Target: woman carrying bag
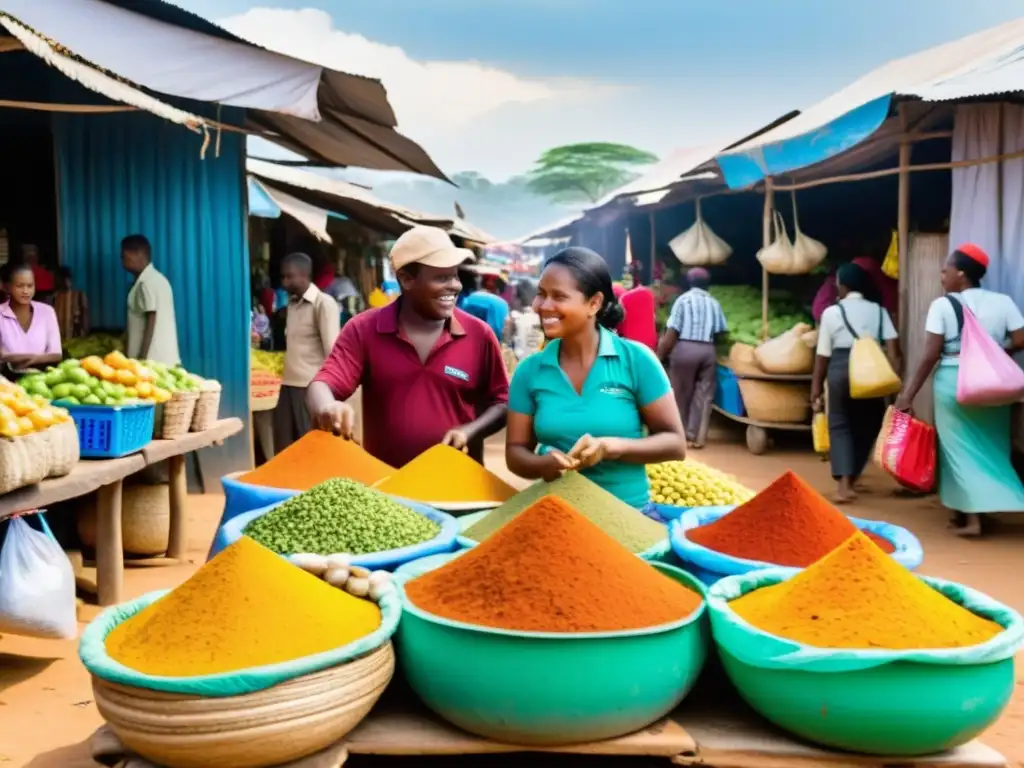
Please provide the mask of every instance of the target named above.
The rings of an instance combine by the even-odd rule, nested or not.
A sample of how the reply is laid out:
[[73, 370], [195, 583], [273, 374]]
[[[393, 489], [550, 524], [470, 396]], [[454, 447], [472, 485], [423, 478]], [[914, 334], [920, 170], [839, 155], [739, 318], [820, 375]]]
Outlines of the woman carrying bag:
[[[940, 275], [945, 295], [933, 301], [927, 314], [925, 352], [912, 379], [897, 399], [895, 408], [910, 411], [912, 402], [934, 369], [935, 426], [938, 440], [938, 480], [940, 500], [952, 513], [951, 525], [962, 536], [979, 536], [982, 532], [982, 515], [997, 512], [1024, 512], [1024, 486], [1011, 463], [1011, 405], [965, 404], [965, 379], [993, 372], [969, 367], [962, 372], [959, 358], [969, 356], [967, 333], [961, 338], [965, 316], [1008, 355], [1024, 348], [1024, 317], [1010, 296], [981, 288], [980, 284], [990, 262], [986, 253], [974, 244], [964, 244], [951, 254]], [[1003, 379], [1020, 378], [1016, 364]], [[992, 361], [1005, 366], [1007, 358]]]
[[[885, 394], [895, 394], [900, 385], [893, 371], [898, 370], [900, 353], [897, 333], [888, 312], [877, 301], [877, 292], [868, 274], [856, 264], [845, 264], [837, 272], [838, 302], [824, 311], [821, 318], [811, 392], [812, 406], [816, 413], [822, 413], [824, 384], [827, 376], [829, 396], [828, 422], [829, 432], [829, 453], [832, 475], [837, 480], [836, 503], [848, 503], [856, 499], [855, 486], [869, 460], [885, 414]], [[880, 343], [885, 343], [888, 361], [882, 359]]]

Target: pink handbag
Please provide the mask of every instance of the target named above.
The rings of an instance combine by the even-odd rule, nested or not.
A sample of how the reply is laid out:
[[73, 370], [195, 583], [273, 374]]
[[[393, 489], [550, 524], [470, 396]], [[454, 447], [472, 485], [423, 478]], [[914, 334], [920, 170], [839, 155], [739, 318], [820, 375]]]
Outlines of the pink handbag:
[[970, 406], [1000, 406], [1015, 403], [1024, 398], [1024, 372], [1009, 354], [993, 339], [979, 322], [969, 307], [951, 296], [947, 296], [954, 310], [960, 331], [961, 347], [956, 397], [959, 404]]

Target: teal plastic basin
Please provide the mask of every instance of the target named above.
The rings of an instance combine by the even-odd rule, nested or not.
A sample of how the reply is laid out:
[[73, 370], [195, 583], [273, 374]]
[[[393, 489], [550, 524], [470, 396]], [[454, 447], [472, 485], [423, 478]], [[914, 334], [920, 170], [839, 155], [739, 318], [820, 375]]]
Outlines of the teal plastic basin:
[[[396, 639], [398, 658], [410, 686], [431, 710], [464, 730], [496, 741], [527, 746], [553, 746], [607, 739], [636, 731], [663, 717], [678, 705], [694, 685], [706, 658], [709, 633], [704, 604], [687, 619], [653, 628], [622, 632], [571, 634], [504, 631], [451, 621], [422, 611], [410, 602], [402, 587], [406, 580], [439, 566], [463, 553], [431, 556], [402, 566], [395, 572], [404, 611]], [[705, 591], [701, 583], [678, 568], [656, 563], [652, 566], [703, 596]]]

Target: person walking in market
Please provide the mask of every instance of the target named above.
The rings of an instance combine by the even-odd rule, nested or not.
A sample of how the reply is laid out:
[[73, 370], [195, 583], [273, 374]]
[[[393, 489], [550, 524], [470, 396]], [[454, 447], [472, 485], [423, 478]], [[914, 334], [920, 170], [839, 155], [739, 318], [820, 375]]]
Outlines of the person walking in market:
[[171, 366], [181, 363], [178, 343], [173, 295], [170, 281], [152, 265], [152, 250], [150, 242], [144, 235], [136, 234], [123, 238], [121, 245], [121, 256], [123, 267], [135, 278], [127, 296], [126, 355], [133, 359], [151, 360]]
[[361, 313], [348, 322], [310, 386], [306, 400], [314, 426], [351, 439], [355, 431], [355, 411], [347, 401], [361, 386], [364, 412], [363, 443], [368, 452], [393, 467], [400, 467], [437, 443], [449, 445], [483, 463], [483, 439], [504, 427], [508, 396], [508, 379], [497, 336], [486, 323], [456, 308], [456, 299], [462, 287], [456, 270], [474, 255], [469, 249], [457, 248], [442, 229], [418, 225], [397, 238], [390, 252], [391, 264], [401, 286], [401, 295], [391, 304]]
[[333, 297], [321, 291], [313, 281], [313, 259], [304, 253], [297, 252], [288, 255], [282, 260], [281, 269], [282, 284], [288, 293], [289, 299], [286, 311], [284, 368], [281, 391], [274, 415], [274, 437], [275, 451], [279, 453], [308, 432], [311, 425], [305, 402], [308, 388], [334, 346], [341, 327], [339, 307]]
[[824, 389], [827, 378], [828, 386], [829, 457], [832, 475], [838, 484], [834, 499], [837, 503], [849, 503], [857, 497], [855, 487], [869, 460], [882, 425], [886, 407], [885, 398], [855, 399], [851, 397], [849, 368], [851, 347], [858, 338], [874, 338], [885, 347], [893, 370], [900, 370], [900, 353], [897, 333], [889, 313], [879, 302], [879, 293], [869, 273], [857, 264], [849, 263], [839, 268], [836, 278], [838, 302], [824, 310], [819, 323], [817, 350], [813, 372], [811, 394], [812, 407], [816, 413], [825, 410]]
[[711, 406], [715, 393], [717, 360], [715, 344], [716, 338], [727, 333], [727, 322], [721, 305], [707, 290], [710, 284], [710, 274], [705, 268], [695, 267], [687, 271], [686, 278], [689, 289], [675, 301], [657, 349], [658, 359], [668, 362], [669, 374], [678, 409], [684, 424], [689, 447], [699, 449], [704, 446], [710, 422]]
[[517, 368], [510, 387], [506, 455], [507, 468], [522, 478], [552, 481], [568, 470], [577, 470], [627, 504], [639, 509], [649, 501], [649, 485], [644, 465], [685, 458], [685, 435], [667, 376], [650, 348], [618, 336], [613, 332], [623, 318], [623, 309], [615, 297], [607, 262], [598, 254], [586, 248], [570, 247], [552, 256], [545, 264], [534, 305], [549, 343], [539, 352], [524, 359]]
[[638, 277], [632, 288], [624, 291], [619, 298], [625, 314], [624, 318], [618, 329], [619, 336], [648, 346], [653, 351], [657, 350], [658, 338], [656, 326], [656, 302], [654, 294], [651, 289], [639, 282]]
[[914, 374], [896, 399], [895, 408], [911, 411], [913, 400], [935, 370], [933, 383], [935, 420], [938, 442], [938, 489], [941, 502], [952, 514], [950, 524], [960, 536], [980, 536], [984, 528], [984, 515], [999, 512], [1024, 512], [1024, 487], [1011, 462], [1011, 406], [962, 406], [957, 401], [961, 324], [954, 301], [970, 310], [987, 333], [1010, 354], [1024, 349], [1024, 315], [1010, 296], [981, 288], [989, 263], [988, 254], [975, 244], [963, 244], [952, 253], [941, 272], [941, 283], [945, 295], [931, 302], [925, 322], [926, 336], [924, 354]]

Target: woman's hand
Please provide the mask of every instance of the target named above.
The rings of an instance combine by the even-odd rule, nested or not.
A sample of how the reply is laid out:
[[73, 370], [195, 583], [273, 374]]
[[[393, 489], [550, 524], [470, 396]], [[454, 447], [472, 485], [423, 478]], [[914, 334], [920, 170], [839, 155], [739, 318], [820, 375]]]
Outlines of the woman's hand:
[[544, 463], [541, 469], [541, 477], [544, 481], [551, 482], [558, 479], [567, 471], [578, 468], [578, 462], [560, 451], [552, 450], [543, 455]]
[[822, 395], [818, 394], [819, 395], [812, 395], [811, 400], [811, 405], [813, 413], [822, 413], [824, 410], [824, 399]]
[[913, 404], [912, 401], [912, 397], [904, 390], [899, 393], [894, 403], [894, 408], [897, 410], [911, 413]]
[[577, 442], [569, 452], [568, 457], [577, 462], [577, 469], [586, 469], [594, 466], [608, 458], [615, 458], [616, 450], [616, 444], [613, 438], [595, 438], [588, 434], [584, 434]]

